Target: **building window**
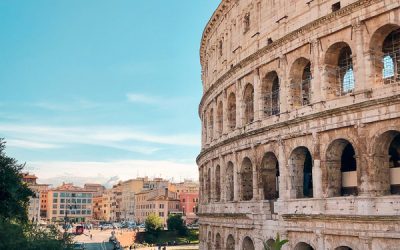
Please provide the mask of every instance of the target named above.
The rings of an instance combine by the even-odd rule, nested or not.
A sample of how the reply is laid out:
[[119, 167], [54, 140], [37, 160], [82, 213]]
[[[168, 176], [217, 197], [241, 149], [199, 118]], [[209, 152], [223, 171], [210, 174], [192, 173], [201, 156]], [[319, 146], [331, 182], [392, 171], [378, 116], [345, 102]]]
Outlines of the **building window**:
[[53, 197], [58, 197], [58, 193], [53, 193]]
[[53, 203], [57, 203], [58, 201], [58, 199], [53, 199]]

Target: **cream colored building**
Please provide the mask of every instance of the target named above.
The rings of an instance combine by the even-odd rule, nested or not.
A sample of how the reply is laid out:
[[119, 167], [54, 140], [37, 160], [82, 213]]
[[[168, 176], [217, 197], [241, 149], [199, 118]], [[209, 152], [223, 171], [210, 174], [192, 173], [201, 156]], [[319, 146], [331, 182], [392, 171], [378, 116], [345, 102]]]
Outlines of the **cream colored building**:
[[177, 193], [169, 191], [168, 188], [159, 188], [161, 189], [147, 190], [139, 193], [135, 195], [135, 202], [136, 200], [135, 209], [136, 221], [139, 223], [144, 223], [147, 217], [151, 214], [155, 214], [159, 216], [162, 220], [165, 226], [169, 214], [181, 214], [180, 207], [180, 201], [177, 197]]
[[93, 191], [88, 191], [83, 188], [77, 187], [70, 183], [66, 183], [56, 188], [48, 190], [48, 201], [47, 205], [48, 211], [47, 216], [49, 220], [55, 222], [55, 221], [62, 222], [66, 221], [69, 222], [81, 222], [90, 221], [93, 216]]
[[264, 240], [272, 239], [278, 233], [290, 242], [283, 249], [360, 250], [397, 249], [400, 244], [400, 36], [400, 2], [396, 0], [315, 0], [302, 1], [280, 0], [222, 0], [203, 31], [200, 52], [202, 71], [203, 95], [198, 111], [202, 122], [202, 148], [197, 160], [200, 176], [200, 249], [262, 249]]

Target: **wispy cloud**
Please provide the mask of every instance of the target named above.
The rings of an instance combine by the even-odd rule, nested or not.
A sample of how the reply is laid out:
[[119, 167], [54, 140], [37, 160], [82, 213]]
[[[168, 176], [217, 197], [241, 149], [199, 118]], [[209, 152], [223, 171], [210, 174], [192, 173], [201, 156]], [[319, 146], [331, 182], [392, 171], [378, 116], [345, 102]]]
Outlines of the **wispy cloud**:
[[161, 177], [169, 179], [175, 178], [175, 181], [186, 179], [198, 180], [198, 173], [196, 163], [183, 163], [172, 161], [133, 160], [118, 160], [120, 161], [98, 162], [80, 162], [58, 161], [28, 162], [26, 165], [34, 167], [36, 175], [40, 178], [40, 182], [56, 185], [60, 184], [63, 181], [72, 181], [76, 184], [81, 185], [88, 182], [92, 182], [104, 184], [108, 182], [110, 176], [117, 177], [113, 179], [125, 180], [137, 177], [138, 176]]
[[[198, 135], [185, 134], [167, 135], [153, 134], [133, 128], [121, 127], [68, 127], [46, 126], [20, 125], [6, 124], [0, 124], [0, 136], [5, 136], [9, 142], [9, 146], [13, 147], [42, 149], [66, 146], [68, 144], [79, 144], [100, 146], [107, 147], [144, 154], [152, 154], [160, 150], [161, 145], [192, 146], [198, 146], [200, 139]], [[142, 145], [141, 141], [150, 145]]]
[[25, 140], [14, 139], [11, 139], [7, 140], [7, 146], [15, 147], [17, 148], [36, 149], [48, 149], [59, 148], [60, 146], [55, 144], [45, 143], [38, 142]]
[[158, 98], [146, 95], [137, 93], [128, 93], [127, 96], [128, 101], [131, 102], [135, 103], [150, 104], [156, 104], [160, 101], [159, 100]]

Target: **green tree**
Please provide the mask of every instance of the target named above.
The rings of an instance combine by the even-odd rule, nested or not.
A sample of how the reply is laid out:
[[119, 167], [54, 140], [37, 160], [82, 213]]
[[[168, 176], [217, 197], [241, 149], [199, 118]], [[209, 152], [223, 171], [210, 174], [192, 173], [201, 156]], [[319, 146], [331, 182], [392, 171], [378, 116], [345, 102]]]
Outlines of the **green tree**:
[[265, 241], [263, 242], [264, 248], [264, 250], [281, 250], [283, 246], [284, 245], [289, 241], [287, 240], [282, 240], [281, 241], [280, 236], [278, 232], [276, 238], [273, 242]]
[[0, 220], [5, 221], [16, 221], [24, 224], [27, 220], [27, 208], [29, 205], [29, 198], [34, 195], [34, 194], [25, 183], [22, 182], [21, 172], [24, 167], [24, 164], [18, 164], [17, 160], [16, 160], [5, 155], [5, 142], [0, 138], [0, 206]]
[[156, 234], [163, 229], [163, 224], [162, 219], [158, 216], [156, 214], [152, 213], [146, 218], [145, 223], [145, 231], [151, 234]]
[[187, 235], [187, 228], [185, 225], [181, 215], [179, 214], [171, 214], [168, 216], [167, 223], [168, 230], [173, 231], [177, 231], [179, 235], [183, 236]]
[[18, 161], [5, 155], [5, 144], [4, 140], [0, 138], [0, 249], [15, 250], [64, 250], [71, 248], [72, 239], [69, 235], [63, 236], [55, 227], [43, 228], [33, 224], [28, 221], [27, 210], [29, 203], [29, 198], [34, 194], [22, 180], [22, 171], [25, 164], [18, 164]]

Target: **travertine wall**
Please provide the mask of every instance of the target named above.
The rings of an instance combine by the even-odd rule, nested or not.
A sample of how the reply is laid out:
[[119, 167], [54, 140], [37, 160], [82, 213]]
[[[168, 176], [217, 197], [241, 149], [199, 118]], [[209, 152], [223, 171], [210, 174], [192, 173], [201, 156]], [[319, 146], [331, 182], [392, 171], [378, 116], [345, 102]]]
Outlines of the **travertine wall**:
[[398, 177], [400, 166], [400, 2], [396, 0], [349, 0], [345, 1], [309, 0], [223, 0], [205, 28], [200, 49], [204, 93], [199, 108], [199, 114], [203, 125], [202, 150], [197, 160], [199, 167], [201, 188], [200, 223], [201, 249], [262, 249], [262, 242], [275, 237], [276, 233], [289, 240], [285, 249], [396, 249], [400, 243], [400, 202]]

